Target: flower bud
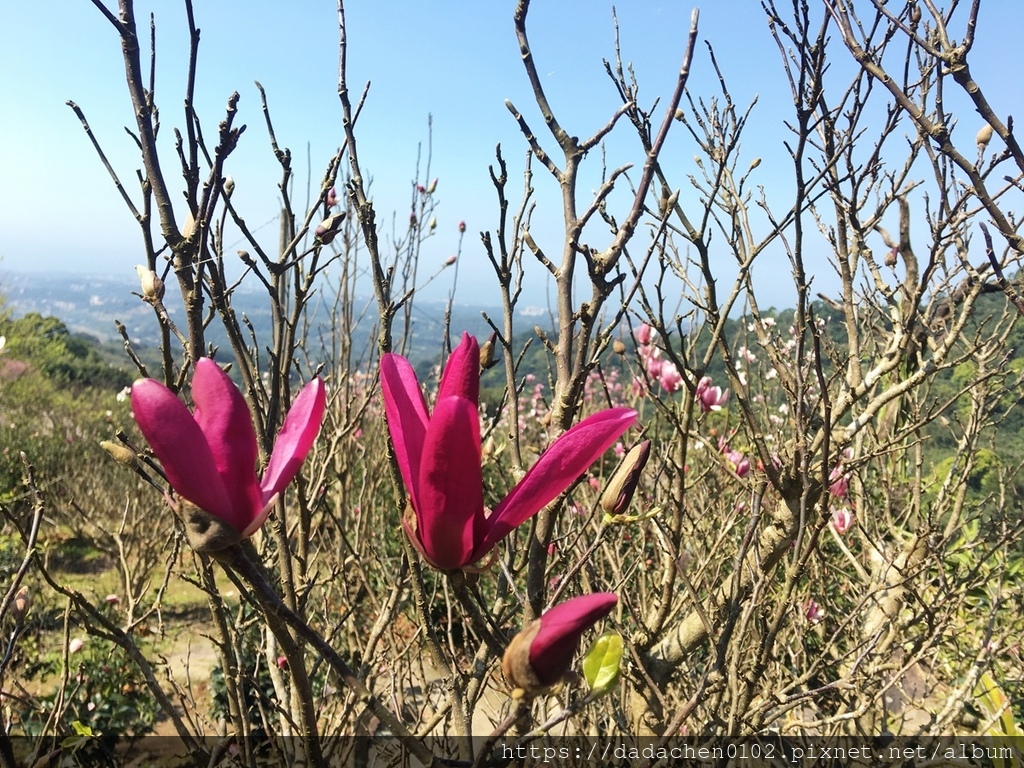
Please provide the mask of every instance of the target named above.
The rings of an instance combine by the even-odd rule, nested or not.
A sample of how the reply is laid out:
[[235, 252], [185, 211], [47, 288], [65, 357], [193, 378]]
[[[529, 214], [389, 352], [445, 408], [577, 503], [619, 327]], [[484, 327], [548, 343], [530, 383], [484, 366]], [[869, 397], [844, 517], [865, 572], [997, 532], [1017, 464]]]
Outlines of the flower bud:
[[460, 233], [465, 233], [466, 231], [466, 225], [465, 221], [460, 221], [458, 225], [458, 229]]
[[446, 267], [454, 265], [456, 262], [457, 258], [455, 255], [451, 255], [445, 260], [444, 265]]
[[225, 179], [223, 185], [224, 194], [226, 198], [230, 198], [232, 195], [235, 188], [235, 183], [232, 176], [228, 175]]
[[426, 190], [428, 194], [433, 194], [436, 190], [438, 183], [438, 178], [436, 178], [431, 181]]
[[101, 441], [100, 446], [113, 458], [119, 463], [129, 468], [136, 469], [139, 465], [138, 458], [135, 452], [121, 444], [108, 441]]
[[488, 339], [480, 348], [479, 353], [480, 365], [482, 370], [488, 370], [496, 364], [494, 347], [495, 347], [496, 334], [492, 333]]
[[649, 458], [651, 445], [651, 440], [645, 440], [632, 447], [626, 455], [607, 484], [601, 498], [601, 507], [607, 515], [614, 516], [622, 515], [628, 508], [632, 500], [642, 472]]
[[160, 300], [164, 297], [165, 287], [163, 281], [157, 276], [155, 272], [142, 265], [137, 265], [135, 268], [140, 280], [142, 294], [144, 299], [151, 302]]
[[337, 205], [338, 201], [336, 190], [333, 186], [328, 192], [326, 200], [326, 204], [330, 207], [333, 207]]
[[336, 236], [345, 217], [345, 212], [341, 212], [332, 214], [326, 218], [316, 227], [315, 236], [318, 242], [325, 245], [331, 243]]
[[30, 592], [27, 586], [22, 586], [15, 596], [12, 607], [12, 614], [16, 624], [21, 625], [24, 621], [31, 603]]
[[190, 210], [185, 219], [184, 225], [181, 230], [181, 235], [184, 240], [190, 240], [194, 235], [197, 229], [197, 221]]
[[437, 222], [436, 217], [432, 216], [428, 223], [429, 230], [432, 232], [437, 228]]
[[976, 137], [976, 143], [979, 149], [980, 150], [984, 150], [992, 139], [993, 135], [993, 129], [991, 125], [986, 123], [979, 131]]
[[505, 678], [515, 689], [513, 697], [533, 697], [563, 681], [569, 672], [573, 657], [583, 633], [595, 623], [609, 614], [617, 602], [617, 596], [611, 593], [596, 593], [575, 598], [552, 607], [513, 638], [502, 659], [502, 668]]
[[626, 346], [623, 341], [619, 339], [614, 339], [612, 346], [614, 353], [620, 356], [624, 355], [626, 351]]

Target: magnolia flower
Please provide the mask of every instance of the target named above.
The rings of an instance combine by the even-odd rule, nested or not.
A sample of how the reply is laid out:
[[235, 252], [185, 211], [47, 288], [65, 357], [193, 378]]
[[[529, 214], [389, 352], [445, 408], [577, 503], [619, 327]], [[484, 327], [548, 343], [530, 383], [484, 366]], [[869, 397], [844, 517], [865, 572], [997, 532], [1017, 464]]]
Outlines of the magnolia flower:
[[69, 654], [74, 654], [82, 650], [85, 644], [84, 640], [80, 638], [75, 638], [70, 640], [68, 646], [68, 650]]
[[587, 418], [557, 439], [511, 492], [490, 513], [484, 508], [481, 466], [481, 444], [478, 408], [480, 361], [477, 340], [466, 333], [445, 366], [432, 413], [428, 409], [411, 363], [397, 354], [385, 354], [381, 362], [381, 384], [386, 415], [397, 462], [410, 500], [402, 523], [410, 540], [430, 565], [442, 570], [456, 570], [482, 559], [508, 533], [542, 509], [574, 482], [636, 420], [636, 412], [622, 408], [605, 410]]
[[176, 494], [186, 501], [229, 526], [242, 538], [250, 536], [261, 526], [286, 485], [294, 478], [318, 434], [325, 406], [325, 387], [319, 377], [308, 383], [296, 397], [281, 429], [262, 480], [255, 475], [258, 448], [251, 417], [242, 394], [213, 360], [201, 357], [196, 363], [192, 386], [194, 414], [164, 385], [152, 379], [139, 380], [132, 386], [131, 399], [135, 420], [156, 456]]
[[670, 361], [666, 361], [662, 364], [659, 376], [659, 382], [662, 389], [669, 393], [673, 393], [679, 390], [682, 384], [682, 377], [676, 365]]
[[824, 609], [813, 599], [808, 599], [803, 607], [805, 617], [809, 623], [814, 624], [820, 623], [824, 618], [826, 614]]
[[724, 453], [727, 460], [733, 467], [736, 474], [741, 478], [745, 477], [750, 472], [751, 466], [749, 461], [741, 451], [725, 449]]
[[849, 492], [850, 474], [844, 472], [841, 464], [835, 467], [831, 472], [829, 478], [830, 485], [828, 489], [830, 494], [838, 498], [845, 498]]
[[837, 534], [843, 535], [851, 529], [854, 523], [854, 517], [853, 513], [849, 508], [845, 508], [834, 509], [833, 514], [832, 525]]
[[652, 329], [650, 325], [643, 323], [634, 330], [634, 337], [637, 343], [641, 345], [650, 345]]
[[728, 399], [729, 394], [728, 390], [722, 391], [720, 387], [716, 386], [712, 386], [712, 378], [705, 376], [698, 383], [695, 393], [703, 412], [715, 411], [720, 410]]
[[617, 602], [616, 594], [609, 593], [596, 593], [571, 599], [549, 609], [514, 637], [503, 656], [502, 665], [503, 672], [509, 683], [529, 696], [535, 695], [563, 680], [570, 667], [582, 634], [595, 623], [609, 614]]

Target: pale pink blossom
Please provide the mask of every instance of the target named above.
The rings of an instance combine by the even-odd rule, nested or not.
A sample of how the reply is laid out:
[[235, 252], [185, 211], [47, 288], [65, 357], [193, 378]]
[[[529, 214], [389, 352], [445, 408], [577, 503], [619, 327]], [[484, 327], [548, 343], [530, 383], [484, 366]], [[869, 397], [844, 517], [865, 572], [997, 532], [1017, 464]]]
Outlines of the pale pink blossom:
[[848, 508], [844, 507], [833, 510], [833, 515], [832, 524], [834, 529], [838, 534], [842, 535], [849, 531], [853, 526], [854, 522], [854, 513]]
[[651, 340], [652, 329], [650, 325], [643, 323], [634, 330], [634, 337], [638, 344], [643, 345], [649, 345]]
[[662, 364], [659, 378], [660, 386], [665, 391], [669, 393], [673, 393], [679, 390], [682, 384], [682, 377], [675, 364], [670, 361], [666, 361]]
[[703, 411], [707, 412], [721, 410], [723, 406], [728, 400], [729, 392], [728, 390], [723, 391], [720, 387], [712, 385], [712, 378], [705, 376], [698, 383], [696, 390], [696, 396]]
[[805, 618], [812, 624], [820, 623], [824, 618], [826, 614], [825, 610], [813, 599], [808, 599], [804, 605], [803, 608]]

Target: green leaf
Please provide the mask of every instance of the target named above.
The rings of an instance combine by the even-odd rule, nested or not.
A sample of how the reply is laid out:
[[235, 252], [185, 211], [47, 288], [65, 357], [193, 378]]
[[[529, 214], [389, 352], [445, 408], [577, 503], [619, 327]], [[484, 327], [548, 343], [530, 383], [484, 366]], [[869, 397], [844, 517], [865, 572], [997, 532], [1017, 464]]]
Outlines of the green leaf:
[[92, 729], [79, 721], [76, 720], [71, 723], [72, 728], [78, 736], [82, 736], [89, 737], [94, 735]]
[[594, 697], [606, 694], [617, 681], [620, 671], [623, 652], [623, 638], [616, 632], [607, 632], [596, 639], [587, 652], [583, 661], [584, 676]]

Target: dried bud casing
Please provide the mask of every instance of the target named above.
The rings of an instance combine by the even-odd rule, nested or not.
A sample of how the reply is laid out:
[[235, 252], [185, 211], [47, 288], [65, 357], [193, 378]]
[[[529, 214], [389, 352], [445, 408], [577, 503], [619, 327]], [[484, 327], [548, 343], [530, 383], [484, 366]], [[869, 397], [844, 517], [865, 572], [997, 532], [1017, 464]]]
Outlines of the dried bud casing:
[[175, 510], [185, 527], [186, 537], [190, 545], [195, 551], [214, 555], [240, 542], [243, 538], [238, 531], [226, 522], [208, 513], [184, 499], [179, 499]]
[[141, 290], [143, 297], [148, 301], [160, 300], [164, 297], [165, 287], [163, 281], [157, 276], [155, 272], [142, 265], [137, 265], [135, 268], [140, 280]]
[[621, 356], [624, 355], [627, 349], [625, 343], [619, 339], [614, 339], [612, 346], [614, 353]]
[[541, 683], [530, 662], [530, 647], [541, 628], [540, 620], [535, 620], [516, 635], [509, 644], [502, 658], [502, 669], [505, 679], [515, 690], [513, 694], [513, 698], [532, 697], [542, 692], [548, 687]]
[[601, 507], [607, 515], [616, 516], [624, 514], [631, 502], [642, 472], [649, 458], [651, 445], [651, 440], [646, 440], [634, 446], [626, 455], [609, 481], [601, 498]]

